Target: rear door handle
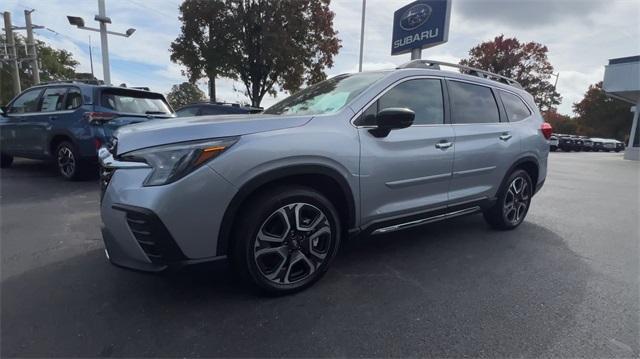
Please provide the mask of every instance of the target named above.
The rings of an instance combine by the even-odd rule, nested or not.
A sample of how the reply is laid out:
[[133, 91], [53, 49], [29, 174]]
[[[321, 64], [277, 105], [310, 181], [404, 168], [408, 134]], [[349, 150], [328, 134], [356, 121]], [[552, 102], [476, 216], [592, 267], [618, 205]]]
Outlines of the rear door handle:
[[498, 138], [503, 141], [507, 141], [512, 138], [512, 137], [513, 136], [508, 133], [504, 133]]
[[50, 120], [54, 121], [57, 120], [57, 116], [50, 116], [49, 119]]
[[438, 143], [434, 144], [437, 149], [445, 150], [451, 147], [454, 144], [446, 140], [443, 140]]

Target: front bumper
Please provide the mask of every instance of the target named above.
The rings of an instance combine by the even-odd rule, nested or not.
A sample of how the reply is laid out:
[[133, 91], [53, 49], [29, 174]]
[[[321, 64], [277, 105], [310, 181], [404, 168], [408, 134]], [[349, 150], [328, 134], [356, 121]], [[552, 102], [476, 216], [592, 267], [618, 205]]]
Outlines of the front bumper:
[[104, 190], [101, 205], [101, 216], [103, 224], [102, 234], [110, 261], [119, 266], [145, 271], [160, 271], [170, 266], [194, 262], [200, 262], [219, 259], [216, 252], [218, 237], [224, 212], [236, 191], [233, 186], [205, 164], [186, 177], [168, 185], [146, 187], [142, 185], [151, 168], [111, 168], [109, 174], [110, 178], [100, 180]]

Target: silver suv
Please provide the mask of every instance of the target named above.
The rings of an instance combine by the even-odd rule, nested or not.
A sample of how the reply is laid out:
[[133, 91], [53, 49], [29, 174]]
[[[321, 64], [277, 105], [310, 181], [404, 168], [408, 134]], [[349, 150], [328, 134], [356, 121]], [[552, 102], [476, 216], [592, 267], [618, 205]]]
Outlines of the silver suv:
[[[543, 121], [531, 95], [512, 80], [480, 70], [418, 59], [393, 70], [340, 75], [312, 86], [280, 102], [260, 114], [178, 118], [126, 126], [118, 130], [110, 147], [101, 149], [103, 235], [108, 258], [116, 265], [146, 271], [159, 271], [177, 264], [187, 264], [229, 258], [239, 275], [269, 292], [286, 293], [308, 287], [326, 272], [342, 241], [359, 234], [381, 234], [462, 215], [482, 212], [488, 223], [497, 229], [512, 229], [523, 223], [532, 197], [545, 182], [551, 127]], [[457, 67], [466, 74], [440, 70], [444, 65]]]

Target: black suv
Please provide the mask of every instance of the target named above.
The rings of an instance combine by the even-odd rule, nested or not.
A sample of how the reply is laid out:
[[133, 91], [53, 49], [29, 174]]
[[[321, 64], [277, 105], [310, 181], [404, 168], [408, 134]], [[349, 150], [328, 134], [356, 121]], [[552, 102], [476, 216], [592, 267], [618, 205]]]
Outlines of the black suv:
[[113, 132], [119, 127], [152, 119], [174, 117], [173, 111], [162, 94], [151, 92], [145, 89], [108, 86], [77, 81], [61, 81], [31, 87], [14, 98], [2, 111], [0, 118], [0, 146], [1, 150], [0, 167], [7, 167], [12, 164], [14, 156], [36, 159], [52, 159], [56, 161], [60, 174], [65, 178], [71, 180], [83, 179], [97, 175], [97, 150], [110, 139]]
[[244, 106], [237, 104], [218, 102], [204, 102], [202, 103], [198, 103], [192, 104], [182, 107], [175, 112], [178, 117], [203, 116], [206, 115], [219, 115], [242, 114], [252, 114], [262, 112], [263, 108]]

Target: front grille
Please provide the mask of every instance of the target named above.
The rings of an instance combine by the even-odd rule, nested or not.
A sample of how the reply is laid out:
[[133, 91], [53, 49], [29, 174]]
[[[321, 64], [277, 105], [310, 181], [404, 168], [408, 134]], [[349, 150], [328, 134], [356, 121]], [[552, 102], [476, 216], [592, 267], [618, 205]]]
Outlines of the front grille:
[[127, 223], [136, 240], [151, 262], [158, 264], [168, 264], [174, 262], [178, 262], [186, 259], [186, 258], [164, 225], [155, 213], [147, 209], [131, 206], [120, 205], [116, 204], [113, 208], [119, 210], [125, 211]]
[[100, 188], [101, 192], [100, 196], [101, 202], [103, 198], [114, 172], [115, 172], [115, 168], [109, 168], [101, 166], [100, 169]]

